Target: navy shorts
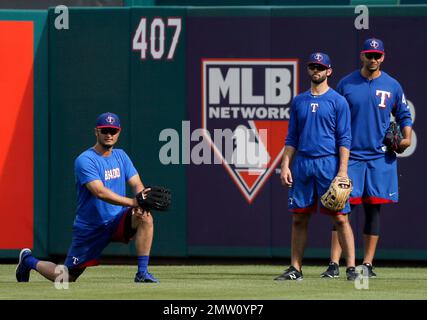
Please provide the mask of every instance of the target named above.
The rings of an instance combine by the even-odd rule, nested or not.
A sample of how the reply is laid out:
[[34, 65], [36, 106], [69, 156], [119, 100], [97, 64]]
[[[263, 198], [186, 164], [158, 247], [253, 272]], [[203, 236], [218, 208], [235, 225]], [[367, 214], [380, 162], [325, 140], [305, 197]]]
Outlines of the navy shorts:
[[353, 182], [353, 190], [350, 196], [350, 204], [356, 204], [366, 203], [373, 204], [394, 203], [398, 202], [399, 195], [398, 190], [397, 164], [396, 157], [387, 153], [384, 157], [376, 159], [364, 161], [358, 160], [349, 160], [348, 173]]
[[[297, 155], [293, 163], [291, 171], [292, 172], [293, 184], [288, 193], [288, 207], [290, 212], [295, 213], [313, 213], [317, 211], [318, 201], [323, 194], [327, 191], [332, 181], [335, 177], [338, 171], [339, 161], [338, 157], [334, 156], [327, 156], [314, 158]], [[330, 214], [346, 214], [350, 212], [350, 206], [348, 200], [345, 207], [341, 212], [330, 211], [321, 205], [320, 210], [321, 213]]]
[[127, 243], [132, 239], [136, 232], [136, 230], [131, 227], [132, 219], [132, 208], [124, 208], [110, 223], [93, 228], [89, 228], [73, 227], [73, 234], [72, 243], [68, 252], [64, 265], [69, 269], [84, 269], [85, 267], [98, 265], [101, 253], [110, 242], [120, 242]]

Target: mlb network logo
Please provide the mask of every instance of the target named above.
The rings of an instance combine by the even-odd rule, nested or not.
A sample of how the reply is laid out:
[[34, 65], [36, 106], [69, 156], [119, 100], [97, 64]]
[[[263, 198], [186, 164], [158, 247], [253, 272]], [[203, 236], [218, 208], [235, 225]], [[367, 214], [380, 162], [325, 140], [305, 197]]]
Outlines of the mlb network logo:
[[231, 129], [233, 133], [233, 153], [225, 154], [219, 146], [207, 134], [206, 138], [215, 153], [221, 160], [226, 170], [243, 195], [249, 203], [253, 201], [281, 160], [284, 149], [284, 142], [287, 135], [291, 101], [298, 91], [298, 59], [202, 59], [202, 128], [211, 133], [216, 129]]

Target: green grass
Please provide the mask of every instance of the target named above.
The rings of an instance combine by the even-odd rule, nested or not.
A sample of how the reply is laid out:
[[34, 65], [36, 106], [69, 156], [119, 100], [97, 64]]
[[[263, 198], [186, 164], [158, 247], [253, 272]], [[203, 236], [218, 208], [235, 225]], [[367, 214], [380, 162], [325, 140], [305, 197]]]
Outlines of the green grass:
[[32, 270], [30, 283], [16, 283], [14, 273], [15, 265], [0, 265], [0, 300], [9, 299], [135, 299], [175, 300], [190, 299], [196, 300], [271, 299], [382, 299], [427, 299], [427, 268], [377, 268], [378, 278], [369, 280], [369, 290], [359, 290], [354, 287], [354, 283], [347, 281], [342, 277], [338, 279], [320, 279], [319, 275], [324, 270], [324, 266], [307, 266], [303, 267], [304, 281], [294, 281], [276, 282], [272, 279], [283, 271], [283, 267], [268, 265], [231, 265], [171, 266], [151, 266], [150, 271], [162, 281], [158, 284], [141, 284], [132, 283], [136, 267], [132, 266], [103, 266], [88, 268], [76, 283], [70, 283], [68, 290], [57, 290], [53, 284]]

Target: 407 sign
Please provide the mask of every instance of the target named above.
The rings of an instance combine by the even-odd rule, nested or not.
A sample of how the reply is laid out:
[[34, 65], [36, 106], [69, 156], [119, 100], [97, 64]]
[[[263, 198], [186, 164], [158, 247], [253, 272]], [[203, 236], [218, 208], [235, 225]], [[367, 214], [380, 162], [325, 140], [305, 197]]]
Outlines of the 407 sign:
[[[132, 45], [132, 51], [140, 51], [140, 59], [143, 60], [148, 59], [150, 54], [152, 59], [157, 60], [166, 58], [166, 60], [173, 60], [177, 46], [179, 42], [182, 26], [182, 19], [179, 17], [170, 17], [164, 18], [156, 17], [150, 21], [147, 17], [141, 17], [139, 23], [133, 36]], [[173, 33], [172, 38], [170, 43], [165, 43], [167, 38], [166, 34], [168, 29], [171, 29]]]

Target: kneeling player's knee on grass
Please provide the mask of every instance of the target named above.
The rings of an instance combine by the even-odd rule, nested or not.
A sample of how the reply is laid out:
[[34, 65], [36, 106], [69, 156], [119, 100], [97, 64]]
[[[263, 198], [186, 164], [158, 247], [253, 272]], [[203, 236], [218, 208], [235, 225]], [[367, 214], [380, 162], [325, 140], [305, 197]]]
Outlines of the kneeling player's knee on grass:
[[76, 282], [80, 275], [84, 272], [85, 268], [79, 268], [75, 269], [73, 268], [68, 270], [68, 281], [71, 282]]

